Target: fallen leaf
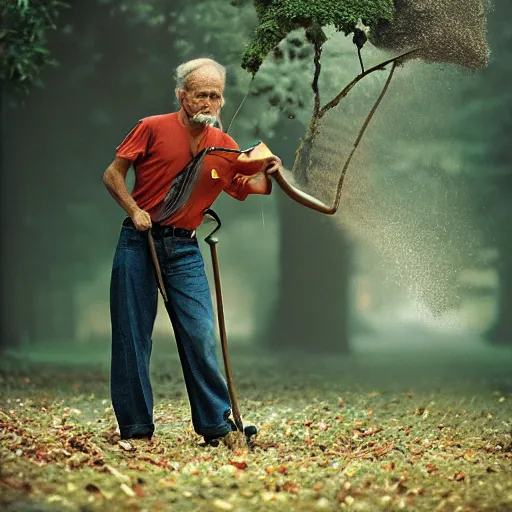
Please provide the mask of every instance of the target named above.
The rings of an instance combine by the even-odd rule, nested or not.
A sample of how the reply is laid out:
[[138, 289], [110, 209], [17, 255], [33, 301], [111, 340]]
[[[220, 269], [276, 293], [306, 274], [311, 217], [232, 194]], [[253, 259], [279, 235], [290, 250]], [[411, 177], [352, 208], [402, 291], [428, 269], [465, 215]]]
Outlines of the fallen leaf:
[[128, 452], [135, 451], [136, 449], [131, 443], [124, 441], [120, 440], [119, 442], [118, 440], [118, 445], [124, 450]]
[[388, 462], [390, 463], [382, 464], [381, 465], [381, 466], [384, 470], [389, 471], [393, 471], [395, 468], [395, 463], [393, 462]]
[[439, 469], [438, 468], [435, 464], [428, 463], [430, 464], [426, 464], [426, 469], [427, 473], [431, 474]]
[[321, 497], [316, 503], [315, 508], [320, 509], [326, 509], [330, 507], [330, 502], [325, 497]]
[[299, 490], [300, 486], [296, 483], [290, 481], [286, 481], [282, 486], [282, 490], [291, 494], [297, 494]]
[[130, 483], [131, 481], [130, 477], [121, 473], [116, 469], [113, 467], [109, 465], [104, 465], [105, 469], [109, 471], [116, 479], [123, 483]]
[[80, 452], [76, 452], [67, 460], [67, 464], [71, 467], [76, 468], [84, 465], [90, 460], [90, 456], [88, 454]]
[[465, 477], [465, 473], [463, 471], [459, 471], [459, 472], [455, 474], [454, 479], [456, 481], [464, 481]]
[[213, 505], [217, 508], [221, 510], [231, 510], [233, 507], [234, 506], [230, 503], [224, 500], [220, 499], [215, 499], [213, 503]]
[[240, 470], [245, 470], [248, 466], [246, 462], [244, 461], [231, 461], [228, 463], [232, 465], [235, 467]]
[[370, 428], [366, 430], [353, 429], [352, 433], [352, 437], [356, 439], [359, 438], [364, 438], [370, 436], [379, 432], [383, 430], [382, 428], [372, 429], [374, 428]]
[[157, 481], [158, 485], [159, 485], [166, 488], [174, 488], [176, 484], [176, 479], [174, 478], [163, 478]]
[[123, 491], [126, 494], [131, 497], [135, 497], [136, 495], [133, 489], [124, 483], [120, 486]]
[[285, 465], [280, 465], [282, 466], [274, 467], [270, 466], [265, 468], [266, 473], [271, 474], [275, 472], [278, 472], [282, 474], [288, 474], [288, 470]]
[[140, 483], [136, 483], [133, 487], [133, 490], [138, 498], [143, 498], [144, 496], [144, 491], [142, 486]]
[[463, 458], [469, 462], [475, 462], [477, 461], [477, 457], [476, 456], [472, 451], [467, 451], [469, 452], [465, 452]]
[[350, 477], [355, 475], [358, 471], [358, 468], [354, 466], [350, 467], [348, 467], [343, 470], [343, 474]]
[[312, 489], [316, 492], [320, 492], [325, 486], [324, 482], [316, 482], [312, 487]]
[[261, 497], [264, 502], [268, 502], [273, 501], [276, 499], [276, 494], [273, 492], [265, 492], [261, 494]]

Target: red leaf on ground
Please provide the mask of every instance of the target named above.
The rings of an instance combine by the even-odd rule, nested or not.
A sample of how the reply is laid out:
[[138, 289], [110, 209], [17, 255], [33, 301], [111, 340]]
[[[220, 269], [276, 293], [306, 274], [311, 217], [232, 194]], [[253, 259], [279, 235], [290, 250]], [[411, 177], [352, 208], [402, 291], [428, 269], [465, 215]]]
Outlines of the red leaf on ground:
[[465, 477], [465, 473], [463, 471], [459, 471], [459, 472], [455, 474], [454, 479], [456, 481], [464, 481]]
[[288, 470], [284, 465], [280, 465], [282, 466], [274, 467], [270, 466], [264, 469], [269, 474], [271, 474], [275, 472], [278, 472], [282, 474], [288, 474]]
[[434, 464], [430, 464], [430, 463], [426, 465], [426, 469], [427, 473], [431, 474], [432, 473], [438, 470], [438, 467]]
[[140, 483], [136, 483], [133, 487], [133, 491], [134, 491], [137, 497], [142, 498], [144, 497], [144, 491], [142, 486]]
[[300, 486], [294, 482], [288, 481], [283, 484], [282, 489], [284, 491], [289, 493], [294, 494], [298, 493]]
[[235, 461], [230, 461], [229, 464], [234, 466], [235, 467], [240, 470], [245, 470], [248, 466], [246, 462], [244, 461], [239, 462]]

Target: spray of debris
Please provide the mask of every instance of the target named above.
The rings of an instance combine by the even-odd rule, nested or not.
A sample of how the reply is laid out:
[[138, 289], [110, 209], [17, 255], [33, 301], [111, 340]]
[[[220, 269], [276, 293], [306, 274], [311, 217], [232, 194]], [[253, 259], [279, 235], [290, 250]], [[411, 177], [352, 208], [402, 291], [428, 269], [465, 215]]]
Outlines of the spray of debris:
[[[437, 75], [424, 64], [410, 63], [411, 69], [402, 68], [391, 91], [363, 140], [345, 180], [341, 205], [335, 218], [357, 242], [362, 251], [358, 262], [373, 281], [372, 285], [376, 294], [402, 290], [397, 295], [414, 304], [416, 317], [430, 321], [458, 308], [464, 296], [464, 290], [459, 278], [464, 269], [473, 265], [479, 249], [478, 232], [473, 228], [470, 177], [464, 174], [464, 150], [457, 140], [447, 140], [438, 133], [445, 121], [440, 118], [442, 108], [428, 101], [429, 79]], [[368, 110], [360, 107], [368, 102], [368, 89], [355, 92], [351, 100], [323, 118], [312, 152], [308, 191], [328, 204], [332, 204], [341, 169], [348, 155], [356, 133]], [[443, 115], [450, 115], [450, 110], [445, 109]], [[403, 100], [407, 95], [412, 105]]]
[[488, 64], [489, 50], [486, 35], [486, 16], [489, 6], [487, 0], [396, 0], [396, 16], [392, 22], [383, 22], [371, 33], [370, 40], [376, 47], [397, 53], [419, 47], [419, 52], [414, 56], [426, 61], [452, 63], [474, 70], [484, 69]]
[[[415, 56], [426, 62], [410, 62], [399, 69], [390, 89], [361, 144], [346, 176], [341, 204], [337, 219], [374, 257], [368, 268], [377, 266], [374, 277], [381, 280], [377, 287], [400, 287], [416, 305], [416, 313], [429, 319], [440, 316], [459, 307], [465, 291], [460, 280], [461, 273], [477, 261], [480, 244], [472, 219], [470, 177], [464, 173], [464, 143], [449, 136], [446, 117], [456, 112], [455, 97], [449, 83], [471, 78], [461, 68], [473, 71], [487, 67], [489, 51], [486, 35], [486, 3], [482, 0], [397, 0], [397, 15], [394, 21], [377, 27], [371, 36], [373, 45], [396, 54], [414, 48], [422, 48]], [[313, 146], [308, 174], [308, 192], [331, 205], [340, 173], [355, 137], [371, 105], [386, 77], [385, 73], [368, 77], [335, 109], [323, 118]], [[457, 64], [460, 68], [440, 69], [431, 62]], [[367, 56], [379, 59], [379, 51], [367, 49]], [[328, 89], [330, 84], [324, 82], [322, 91]]]

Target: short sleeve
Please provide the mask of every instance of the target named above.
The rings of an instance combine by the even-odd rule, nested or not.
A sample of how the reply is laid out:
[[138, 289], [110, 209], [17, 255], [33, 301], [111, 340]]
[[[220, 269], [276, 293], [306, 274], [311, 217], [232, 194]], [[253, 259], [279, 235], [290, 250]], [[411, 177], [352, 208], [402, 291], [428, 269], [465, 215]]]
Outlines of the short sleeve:
[[133, 162], [139, 158], [143, 157], [147, 154], [150, 143], [151, 132], [150, 129], [144, 120], [140, 120], [134, 128], [129, 133], [122, 142], [116, 149], [116, 156], [129, 160]]
[[240, 201], [244, 201], [250, 193], [250, 190], [247, 186], [247, 182], [249, 178], [240, 174], [236, 174], [229, 185], [223, 190], [232, 197]]

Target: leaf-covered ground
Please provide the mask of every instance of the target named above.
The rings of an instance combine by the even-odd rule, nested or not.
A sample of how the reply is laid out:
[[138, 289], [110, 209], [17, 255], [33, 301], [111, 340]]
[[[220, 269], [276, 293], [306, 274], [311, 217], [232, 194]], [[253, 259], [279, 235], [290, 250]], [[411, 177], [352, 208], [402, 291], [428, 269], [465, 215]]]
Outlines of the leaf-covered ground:
[[152, 441], [120, 442], [108, 394], [108, 343], [102, 347], [64, 347], [2, 357], [0, 383], [0, 509], [11, 511], [114, 510], [133, 511], [201, 511], [304, 510], [505, 511], [512, 510], [512, 351], [484, 349], [483, 345], [469, 350], [463, 346], [447, 352], [441, 345], [424, 352], [417, 350], [405, 355], [377, 346], [346, 358], [277, 356], [246, 349], [232, 349], [231, 360], [244, 421], [258, 424], [260, 432], [248, 451], [201, 446], [201, 440], [190, 427], [188, 404], [177, 358], [170, 344], [156, 347], [153, 357], [156, 434]]

